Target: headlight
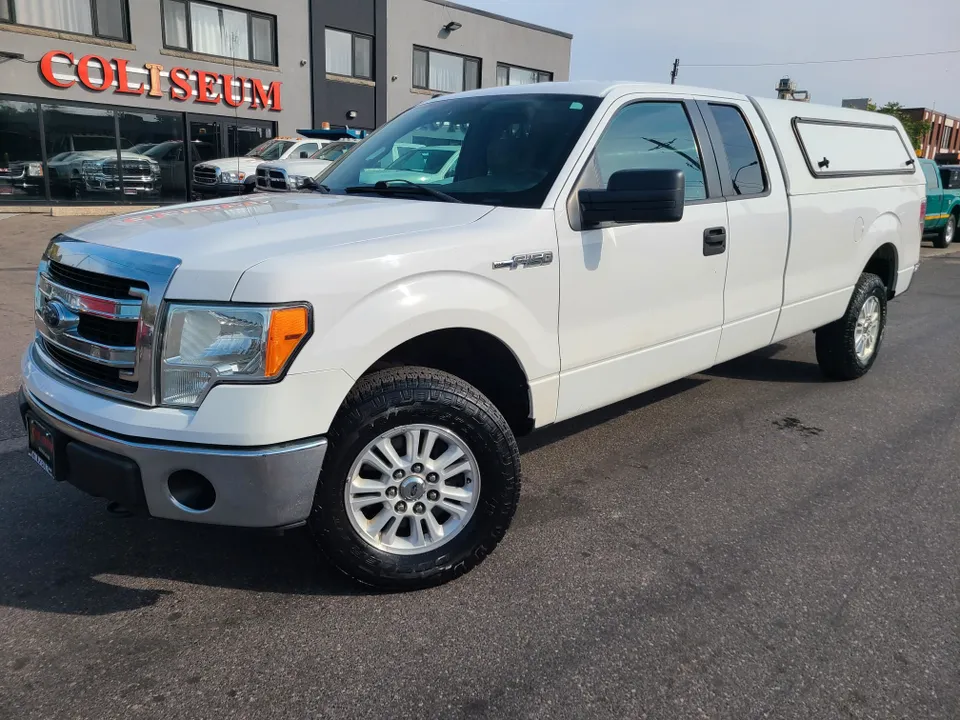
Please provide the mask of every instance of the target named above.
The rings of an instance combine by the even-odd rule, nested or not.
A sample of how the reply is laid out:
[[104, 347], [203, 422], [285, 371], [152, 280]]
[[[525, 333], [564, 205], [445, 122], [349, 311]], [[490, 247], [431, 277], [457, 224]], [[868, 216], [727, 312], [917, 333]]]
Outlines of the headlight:
[[83, 174], [88, 174], [101, 173], [103, 168], [103, 161], [84, 160], [81, 164], [81, 170]]
[[296, 189], [302, 188], [309, 176], [312, 180], [312, 176], [294, 175], [288, 175], [288, 187]]
[[163, 343], [161, 366], [161, 404], [197, 408], [208, 389], [219, 383], [229, 382], [238, 383], [267, 382], [279, 378], [310, 333], [310, 307], [305, 305], [278, 307], [173, 305], [168, 307]]
[[242, 182], [245, 178], [246, 174], [242, 172], [234, 172], [231, 171], [227, 172], [221, 172], [221, 181], [223, 182], [235, 184]]
[[43, 177], [43, 167], [41, 163], [37, 162], [31, 162], [26, 164], [26, 176], [32, 176]]

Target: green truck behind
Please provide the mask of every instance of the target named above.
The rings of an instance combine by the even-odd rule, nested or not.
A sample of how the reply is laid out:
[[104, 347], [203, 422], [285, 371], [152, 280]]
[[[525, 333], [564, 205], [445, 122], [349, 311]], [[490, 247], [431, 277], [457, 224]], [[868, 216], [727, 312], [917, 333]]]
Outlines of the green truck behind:
[[927, 202], [925, 218], [924, 232], [935, 234], [933, 241], [935, 248], [946, 248], [954, 241], [960, 218], [960, 166], [938, 166], [933, 160], [919, 159], [920, 163], [926, 178], [927, 188]]

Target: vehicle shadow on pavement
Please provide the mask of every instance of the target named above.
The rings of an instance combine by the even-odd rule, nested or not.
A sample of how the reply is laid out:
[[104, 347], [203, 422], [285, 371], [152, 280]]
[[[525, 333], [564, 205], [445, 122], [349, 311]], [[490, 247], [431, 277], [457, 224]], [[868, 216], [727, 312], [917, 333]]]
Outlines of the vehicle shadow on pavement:
[[42, 612], [78, 615], [103, 615], [154, 606], [165, 596], [183, 592], [174, 583], [289, 595], [326, 595], [349, 596], [367, 593], [319, 561], [307, 530], [298, 529], [279, 534], [260, 531], [205, 526], [139, 517], [118, 517], [106, 512], [106, 501], [89, 497], [66, 483], [55, 483], [34, 465], [23, 450], [0, 455], [0, 605]]
[[774, 344], [765, 348], [718, 365], [702, 373], [704, 376], [761, 382], [802, 383], [821, 383], [826, 382], [816, 362], [808, 362], [775, 357], [788, 347], [783, 344]]

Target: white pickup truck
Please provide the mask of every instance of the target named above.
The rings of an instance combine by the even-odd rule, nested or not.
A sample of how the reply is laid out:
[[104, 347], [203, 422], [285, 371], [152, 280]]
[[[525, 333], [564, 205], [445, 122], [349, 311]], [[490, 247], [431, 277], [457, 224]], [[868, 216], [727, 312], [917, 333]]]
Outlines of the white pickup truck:
[[[280, 528], [308, 525], [323, 556], [361, 583], [390, 588], [420, 587], [452, 579], [481, 562], [505, 535], [520, 497], [521, 462], [514, 436], [591, 411], [800, 333], [816, 331], [816, 357], [827, 379], [852, 380], [869, 371], [881, 348], [889, 300], [907, 291], [918, 267], [925, 198], [924, 179], [902, 126], [890, 116], [675, 86], [575, 83], [488, 89], [432, 99], [394, 119], [320, 177], [318, 192], [256, 196], [180, 206], [103, 220], [52, 240], [39, 265], [36, 292], [36, 339], [22, 358], [22, 404], [32, 457], [55, 478], [153, 517], [223, 525]], [[439, 130], [461, 153], [444, 185], [417, 185], [402, 179], [365, 184], [359, 179], [402, 145]]]

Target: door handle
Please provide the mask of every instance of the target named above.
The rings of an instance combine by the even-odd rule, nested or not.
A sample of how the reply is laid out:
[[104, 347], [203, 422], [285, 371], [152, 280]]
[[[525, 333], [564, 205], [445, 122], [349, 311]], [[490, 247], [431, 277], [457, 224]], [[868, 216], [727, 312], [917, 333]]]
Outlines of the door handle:
[[726, 229], [722, 227], [707, 228], [703, 234], [703, 256], [710, 256], [724, 253], [726, 248]]

